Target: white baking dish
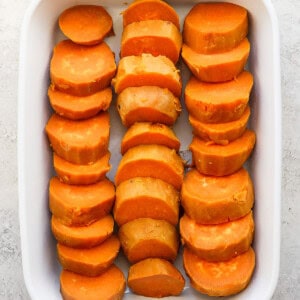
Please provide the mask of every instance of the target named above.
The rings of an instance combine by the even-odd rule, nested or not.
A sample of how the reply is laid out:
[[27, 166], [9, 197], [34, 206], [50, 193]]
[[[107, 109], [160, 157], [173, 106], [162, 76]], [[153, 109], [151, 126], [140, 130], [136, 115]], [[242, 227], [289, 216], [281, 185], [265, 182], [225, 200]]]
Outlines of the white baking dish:
[[[59, 288], [59, 279], [60, 267], [56, 258], [55, 241], [51, 235], [49, 222], [50, 216], [48, 205], [48, 181], [53, 174], [51, 153], [44, 130], [45, 125], [51, 113], [47, 97], [47, 90], [49, 83], [49, 61], [53, 47], [58, 40], [63, 38], [57, 26], [57, 17], [64, 9], [72, 5], [84, 3], [104, 5], [114, 19], [114, 28], [116, 35], [106, 40], [114, 51], [118, 60], [122, 18], [120, 12], [126, 8], [125, 1], [109, 0], [88, 1], [80, 0], [33, 0], [26, 13], [22, 27], [20, 56], [18, 118], [19, 201], [19, 210], [24, 277], [28, 291], [32, 299], [61, 299]], [[256, 269], [251, 283], [246, 290], [230, 299], [238, 299], [257, 300], [270, 299], [276, 286], [279, 270], [280, 246], [280, 209], [281, 187], [281, 102], [278, 29], [276, 17], [270, 0], [232, 0], [231, 2], [244, 6], [249, 12], [251, 51], [248, 67], [254, 75], [255, 81], [251, 102], [252, 112], [250, 126], [257, 133], [257, 142], [255, 150], [249, 162], [249, 168], [254, 182], [256, 199], [254, 208], [256, 227], [254, 246], [257, 257]], [[120, 139], [125, 132], [113, 105], [111, 111], [112, 124], [110, 149], [112, 153], [111, 161], [113, 168], [108, 175], [112, 180], [120, 157], [119, 150]], [[182, 151], [186, 150], [192, 137], [190, 128], [187, 121], [187, 115], [184, 111], [176, 124], [175, 130], [182, 143]], [[192, 4], [199, 1], [179, 0], [169, 1], [179, 13], [182, 22]], [[188, 280], [182, 296], [175, 299], [210, 299], [190, 289]], [[126, 275], [127, 262], [121, 256], [116, 263], [123, 268]], [[128, 289], [124, 299], [142, 299], [143, 297], [132, 295]], [[182, 72], [184, 83], [188, 75], [185, 67]], [[175, 264], [182, 270], [180, 257]]]

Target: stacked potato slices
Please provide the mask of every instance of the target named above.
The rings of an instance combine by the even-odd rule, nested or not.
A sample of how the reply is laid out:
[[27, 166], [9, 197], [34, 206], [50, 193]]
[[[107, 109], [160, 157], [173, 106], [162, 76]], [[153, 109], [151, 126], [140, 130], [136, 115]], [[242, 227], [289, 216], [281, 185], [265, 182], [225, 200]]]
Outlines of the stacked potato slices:
[[162, 297], [180, 294], [183, 289], [185, 282], [183, 277], [173, 264], [178, 254], [179, 236], [176, 228], [179, 218], [179, 194], [183, 180], [183, 163], [178, 153], [180, 144], [171, 127], [176, 121], [181, 109], [180, 98], [182, 86], [179, 72], [175, 65], [179, 57], [182, 43], [178, 16], [174, 9], [161, 0], [139, 0], [131, 3], [123, 13], [123, 28], [120, 52], [120, 60], [116, 76], [113, 80], [114, 89], [117, 94], [117, 108], [123, 124], [128, 128], [121, 142], [121, 149], [122, 157], [115, 175], [116, 193], [116, 199], [114, 209], [114, 218], [119, 227], [119, 235], [121, 246], [126, 257], [131, 264], [128, 275], [128, 285], [134, 293], [150, 297]]
[[198, 3], [190, 11], [184, 20], [182, 57], [192, 73], [184, 91], [185, 101], [194, 135], [190, 148], [193, 158], [194, 168], [187, 172], [182, 188], [181, 195], [184, 214], [180, 220], [180, 234], [184, 245], [183, 260], [184, 267], [193, 287], [200, 292], [213, 296], [228, 296], [239, 292], [245, 288], [250, 281], [255, 265], [255, 255], [251, 245], [254, 233], [254, 224], [252, 212], [254, 197], [252, 181], [243, 165], [251, 154], [255, 143], [255, 133], [246, 127], [251, 112], [248, 103], [253, 83], [253, 75], [244, 69], [249, 55], [250, 45], [247, 38], [248, 28], [248, 19], [247, 12], [243, 7], [228, 3]]
[[55, 112], [50, 118], [46, 126], [46, 130], [53, 152], [53, 162], [56, 175], [50, 180], [49, 189], [49, 205], [52, 213], [51, 226], [53, 234], [57, 240], [57, 251], [59, 260], [63, 268], [60, 278], [61, 292], [64, 299], [95, 299], [95, 295], [100, 299], [120, 299], [125, 291], [125, 278], [121, 270], [113, 264], [120, 248], [120, 242], [117, 236], [113, 234], [114, 222], [111, 214], [115, 198], [115, 185], [106, 178], [106, 174], [110, 169], [108, 148], [110, 131], [110, 121], [108, 111], [112, 98], [111, 81], [115, 74], [116, 67], [114, 54], [103, 39], [112, 31], [112, 18], [102, 6], [84, 5], [77, 5], [66, 10], [59, 16], [59, 24], [60, 28], [67, 38], [56, 45], [53, 51], [50, 66], [51, 83], [48, 92], [51, 105]]

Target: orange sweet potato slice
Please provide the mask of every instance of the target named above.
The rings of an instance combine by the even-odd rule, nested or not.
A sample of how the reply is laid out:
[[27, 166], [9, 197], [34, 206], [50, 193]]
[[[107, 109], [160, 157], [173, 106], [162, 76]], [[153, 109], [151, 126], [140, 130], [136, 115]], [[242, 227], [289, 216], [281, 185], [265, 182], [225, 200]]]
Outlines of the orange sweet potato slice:
[[247, 71], [244, 71], [236, 77], [236, 79], [227, 82], [219, 83], [207, 83], [199, 81], [193, 76], [191, 77], [186, 86], [185, 93], [185, 102], [189, 113], [201, 122], [212, 123], [223, 123], [233, 121], [239, 119], [245, 110], [249, 100], [250, 94], [253, 84], [253, 75]]
[[173, 186], [157, 178], [145, 177], [135, 177], [120, 183], [116, 189], [116, 199], [114, 207], [114, 218], [118, 225], [122, 225], [137, 218], [148, 218], [165, 220], [174, 225], [177, 225], [179, 213], [179, 193]]
[[60, 180], [65, 183], [70, 184], [81, 185], [92, 184], [105, 178], [107, 172], [111, 169], [111, 165], [109, 163], [110, 156], [110, 152], [105, 153], [99, 160], [92, 164], [83, 165], [71, 163], [61, 158], [54, 153], [53, 156], [53, 162], [54, 168]]
[[96, 116], [85, 120], [76, 121], [63, 118], [56, 114], [53, 114], [46, 125], [46, 130], [50, 144], [55, 153], [62, 158], [70, 162], [77, 164], [90, 164], [95, 162], [108, 152], [108, 146], [110, 130], [110, 125], [109, 114], [106, 112], [102, 112]]
[[94, 184], [88, 185], [71, 185], [63, 183], [56, 177], [54, 177], [50, 180], [49, 193], [49, 202], [50, 210], [54, 216], [55, 216], [64, 224], [70, 226], [86, 226], [107, 215], [111, 211], [115, 197], [115, 189], [113, 183], [106, 179]]
[[175, 267], [175, 266], [168, 261], [163, 259], [155, 258], [148, 258], [130, 266], [128, 276], [128, 285], [131, 290], [136, 294], [141, 295], [147, 297], [151, 297], [158, 298], [170, 296], [176, 296], [180, 295], [183, 290], [185, 284], [185, 280], [179, 271]]
[[60, 91], [55, 88], [54, 85], [50, 85], [48, 92], [48, 96], [52, 107], [56, 113], [63, 117], [74, 120], [86, 119], [94, 116], [101, 111], [105, 111], [109, 108], [112, 98], [112, 92], [111, 88], [106, 88], [95, 93], [87, 96], [76, 96], [66, 93]]
[[179, 71], [170, 59], [162, 55], [156, 56], [146, 53], [139, 56], [127, 56], [120, 59], [116, 76], [112, 81], [115, 91], [117, 94], [121, 93], [124, 89], [129, 87], [150, 86], [157, 86], [169, 89], [178, 98], [181, 94], [182, 84]]
[[180, 142], [171, 128], [165, 125], [160, 123], [141, 122], [137, 122], [131, 126], [126, 132], [122, 139], [121, 144], [121, 150], [122, 156], [129, 149], [138, 145], [145, 144], [154, 144], [163, 145], [175, 150], [179, 151], [180, 146]]
[[129, 87], [123, 90], [117, 97], [117, 108], [122, 122], [127, 128], [137, 122], [148, 122], [161, 123], [170, 126], [175, 123], [181, 111], [181, 104], [178, 98], [173, 95], [168, 89], [155, 86], [143, 86], [139, 87]]
[[194, 50], [201, 53], [216, 53], [225, 51], [233, 48], [239, 44], [246, 36], [248, 32], [248, 20], [247, 11], [245, 8], [235, 4], [221, 2], [219, 3], [199, 3], [193, 6], [185, 18], [183, 30], [183, 39], [186, 44]]
[[178, 190], [180, 189], [183, 181], [183, 173], [184, 171], [183, 162], [175, 150], [161, 145], [155, 145], [142, 145], [136, 146], [130, 149], [125, 153], [120, 162], [115, 177], [115, 182], [117, 186], [124, 181], [134, 177], [151, 177], [160, 179], [174, 186]]
[[79, 300], [86, 299], [84, 300], [107, 299], [122, 299], [125, 291], [126, 284], [126, 280], [124, 275], [120, 269], [117, 266], [113, 265], [106, 271], [97, 277], [91, 277], [85, 276], [72, 272], [65, 270], [62, 271], [60, 277], [60, 289], [64, 300]]
[[171, 22], [160, 20], [146, 20], [132, 23], [126, 26], [123, 31], [122, 36], [120, 54], [121, 57], [133, 55], [141, 55], [144, 53], [149, 53], [154, 56], [163, 55], [167, 57], [176, 64], [178, 61], [182, 43], [182, 38], [179, 29]]
[[120, 246], [120, 241], [114, 234], [100, 244], [94, 247], [90, 248], [75, 248], [69, 247], [59, 243], [57, 245], [57, 252], [59, 261], [63, 268], [70, 271], [83, 275], [88, 276], [98, 276], [109, 268], [113, 263], [117, 256], [119, 252]]
[[201, 122], [191, 115], [189, 115], [189, 120], [192, 127], [194, 135], [195, 135], [207, 141], [212, 141], [217, 144], [226, 145], [230, 142], [238, 138], [243, 134], [246, 129], [247, 124], [250, 116], [250, 109], [249, 104], [240, 118], [234, 121], [223, 123], [209, 123]]
[[116, 67], [114, 54], [106, 43], [102, 42], [101, 44], [93, 46], [85, 46], [76, 44], [69, 40], [63, 40], [56, 45], [54, 49], [50, 64], [50, 75], [52, 84], [54, 84], [56, 88], [63, 92], [69, 93], [78, 96], [86, 96], [97, 92], [109, 86], [110, 86], [112, 78], [114, 77], [116, 71]]
[[129, 24], [140, 21], [149, 20], [161, 20], [168, 21], [172, 23], [179, 29], [180, 29], [179, 17], [177, 13], [174, 8], [164, 1], [160, 0], [134, 0], [123, 13], [123, 27], [125, 27]]
[[51, 222], [51, 226], [52, 232], [57, 241], [61, 244], [69, 247], [78, 248], [90, 248], [99, 245], [112, 235], [114, 227], [114, 221], [112, 215], [107, 215], [100, 219], [87, 226], [68, 226], [59, 221], [61, 220], [53, 215], [52, 214]]
[[250, 43], [246, 37], [241, 43], [232, 49], [228, 51], [220, 53], [214, 54], [205, 54], [199, 53], [195, 51], [191, 48], [185, 44], [183, 44], [181, 54], [184, 61], [187, 65], [190, 70], [197, 79], [202, 81], [209, 82], [222, 82], [232, 80], [242, 72], [249, 56], [250, 50]]
[[240, 255], [230, 260], [222, 262], [209, 262], [200, 258], [186, 247], [183, 253], [183, 262], [185, 270], [190, 279], [191, 284], [193, 288], [202, 293], [211, 296], [228, 296], [236, 294], [246, 288], [252, 276], [255, 266], [255, 254], [252, 248]]
[[237, 139], [226, 145], [220, 145], [205, 141], [196, 137], [194, 137], [190, 145], [190, 149], [192, 153], [193, 159], [194, 164], [199, 172], [207, 175], [220, 176], [230, 175], [240, 169], [249, 157], [253, 149], [255, 144], [256, 136], [254, 132], [248, 129], [246, 129], [242, 136]]
[[139, 218], [122, 225], [119, 230], [119, 237], [123, 251], [130, 263], [134, 263], [149, 258], [161, 258], [169, 260], [173, 262], [176, 258], [179, 244], [178, 235], [175, 227], [166, 221], [164, 220], [159, 220], [148, 218]]
[[231, 175], [218, 177], [214, 176], [207, 176], [200, 173], [195, 169], [190, 170], [185, 176], [181, 191], [181, 203], [187, 215], [198, 223], [205, 224], [218, 224], [238, 219], [248, 214], [253, 206], [254, 196], [253, 184], [248, 172], [243, 167], [239, 170]]
[[187, 215], [183, 215], [180, 220], [180, 234], [184, 245], [194, 252], [200, 258], [207, 261], [225, 261], [237, 256], [247, 251], [252, 243], [254, 232], [254, 223], [252, 211], [245, 216], [236, 220], [216, 225], [205, 225], [198, 223], [193, 219], [189, 218]]
[[75, 43], [83, 45], [94, 45], [102, 42], [105, 37], [109, 35], [113, 32], [113, 22], [112, 18], [109, 14], [104, 7], [96, 5], [76, 5], [65, 10], [60, 14], [58, 22], [59, 22], [59, 26], [64, 35], [70, 39]]

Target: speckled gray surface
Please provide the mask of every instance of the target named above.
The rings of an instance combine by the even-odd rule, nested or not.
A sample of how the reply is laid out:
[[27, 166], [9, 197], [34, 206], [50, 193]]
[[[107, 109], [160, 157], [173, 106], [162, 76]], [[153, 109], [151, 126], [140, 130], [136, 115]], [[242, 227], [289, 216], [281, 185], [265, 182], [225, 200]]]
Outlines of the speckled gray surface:
[[[21, 263], [21, 256], [18, 214], [17, 169], [17, 86], [20, 27], [24, 13], [30, 2], [29, 0], [0, 0], [0, 99], [1, 103], [0, 116], [0, 172], [1, 176], [0, 183], [0, 299], [29, 299], [23, 279]], [[281, 261], [280, 268], [280, 274], [273, 300], [295, 300], [300, 298], [300, 240], [299, 236], [300, 222], [300, 129], [300, 0], [272, 0], [278, 16], [280, 31], [281, 44], [282, 92], [283, 107], [282, 122], [283, 135], [282, 153], [283, 164], [282, 175]]]

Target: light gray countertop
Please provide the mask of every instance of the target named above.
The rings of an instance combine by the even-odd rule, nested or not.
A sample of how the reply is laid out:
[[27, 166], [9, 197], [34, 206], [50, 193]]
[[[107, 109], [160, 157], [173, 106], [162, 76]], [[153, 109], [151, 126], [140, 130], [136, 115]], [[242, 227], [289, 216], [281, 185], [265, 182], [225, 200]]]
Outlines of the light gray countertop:
[[[286, 300], [300, 299], [300, 196], [300, 77], [300, 1], [294, 0], [272, 0], [278, 16], [280, 30], [281, 50], [282, 106], [282, 184], [281, 233], [281, 253], [280, 274], [273, 300]], [[0, 244], [0, 299], [29, 299], [23, 279], [21, 261], [20, 239], [18, 218], [17, 135], [17, 103], [19, 43], [21, 23], [24, 13], [30, 2], [29, 0], [0, 0], [0, 99], [1, 103], [0, 116]]]

